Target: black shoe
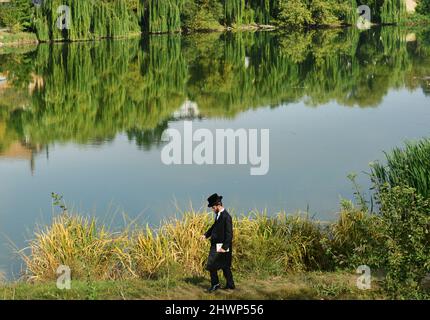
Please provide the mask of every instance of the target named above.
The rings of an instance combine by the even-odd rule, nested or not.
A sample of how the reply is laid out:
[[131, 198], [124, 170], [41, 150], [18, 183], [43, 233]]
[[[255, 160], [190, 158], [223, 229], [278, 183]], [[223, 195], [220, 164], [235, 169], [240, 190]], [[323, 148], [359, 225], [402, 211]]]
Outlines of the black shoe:
[[227, 285], [221, 289], [228, 290], [234, 290], [236, 288], [235, 285]]
[[220, 288], [220, 284], [216, 284], [216, 285], [211, 286], [208, 290], [209, 293], [213, 292], [219, 289]]

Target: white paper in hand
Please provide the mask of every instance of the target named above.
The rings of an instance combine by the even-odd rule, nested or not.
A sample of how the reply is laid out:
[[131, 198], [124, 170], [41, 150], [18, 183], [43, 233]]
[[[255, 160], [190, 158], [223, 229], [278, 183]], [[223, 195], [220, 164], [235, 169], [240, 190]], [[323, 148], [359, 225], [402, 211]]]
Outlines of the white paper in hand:
[[[217, 252], [220, 252], [220, 250], [222, 247], [223, 243], [217, 243], [216, 246]], [[228, 252], [229, 252], [229, 248], [225, 251]]]

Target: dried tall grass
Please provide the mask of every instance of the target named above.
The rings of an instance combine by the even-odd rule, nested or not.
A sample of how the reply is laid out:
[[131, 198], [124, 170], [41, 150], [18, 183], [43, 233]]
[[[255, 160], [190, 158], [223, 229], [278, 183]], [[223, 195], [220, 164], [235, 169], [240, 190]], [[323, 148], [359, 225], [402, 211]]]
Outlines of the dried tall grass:
[[[36, 230], [34, 239], [30, 241], [27, 250], [20, 251], [26, 266], [25, 278], [34, 281], [42, 281], [55, 279], [58, 266], [65, 265], [70, 266], [73, 279], [107, 280], [137, 278], [154, 278], [167, 275], [202, 275], [206, 273], [204, 268], [209, 248], [209, 241], [202, 240], [201, 236], [212, 223], [210, 215], [192, 211], [184, 213], [180, 218], [176, 217], [163, 221], [159, 228], [153, 230], [148, 226], [129, 226], [118, 232], [112, 232], [103, 225], [99, 226], [94, 218], [87, 218], [77, 215], [64, 214], [54, 218], [52, 224]], [[234, 253], [233, 269], [238, 272], [247, 273], [251, 271], [277, 273], [324, 269], [330, 266], [330, 256], [326, 254], [326, 245], [331, 241], [327, 229], [319, 222], [311, 219], [306, 215], [289, 215], [282, 213], [270, 218], [266, 213], [252, 212], [247, 215], [233, 216], [234, 232], [233, 249]], [[341, 224], [333, 230], [341, 232]], [[346, 232], [350, 232], [350, 228], [344, 228]]]

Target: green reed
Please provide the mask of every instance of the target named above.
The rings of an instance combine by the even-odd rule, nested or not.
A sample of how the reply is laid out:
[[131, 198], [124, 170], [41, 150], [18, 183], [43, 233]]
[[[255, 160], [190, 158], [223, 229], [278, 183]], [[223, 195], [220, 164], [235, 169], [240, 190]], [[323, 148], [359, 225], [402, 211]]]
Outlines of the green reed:
[[407, 142], [404, 148], [396, 148], [386, 154], [386, 164], [382, 164], [377, 162], [372, 165], [371, 178], [378, 188], [387, 183], [390, 187], [401, 186], [408, 186], [416, 189], [419, 194], [426, 198], [430, 197], [430, 139], [424, 139], [417, 142]]

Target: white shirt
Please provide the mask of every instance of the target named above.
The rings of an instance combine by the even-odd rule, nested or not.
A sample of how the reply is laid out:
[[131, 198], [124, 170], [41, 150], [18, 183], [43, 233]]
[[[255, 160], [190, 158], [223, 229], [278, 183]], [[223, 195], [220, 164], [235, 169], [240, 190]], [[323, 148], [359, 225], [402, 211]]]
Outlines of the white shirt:
[[225, 209], [223, 208], [222, 207], [221, 211], [218, 212], [216, 217], [216, 221], [217, 221], [220, 215]]

